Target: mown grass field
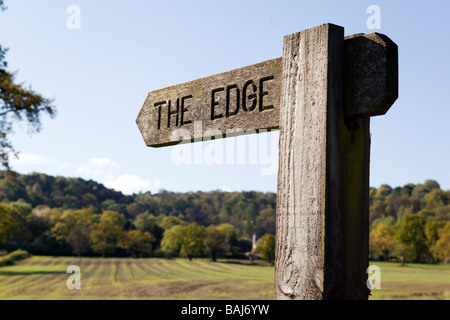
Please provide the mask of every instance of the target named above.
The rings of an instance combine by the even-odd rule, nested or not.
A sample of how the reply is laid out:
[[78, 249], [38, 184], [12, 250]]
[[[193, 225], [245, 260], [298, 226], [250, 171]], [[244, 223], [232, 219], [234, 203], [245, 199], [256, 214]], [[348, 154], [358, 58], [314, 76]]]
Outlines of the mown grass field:
[[381, 289], [373, 290], [370, 299], [375, 300], [450, 300], [450, 265], [445, 265], [415, 264], [408, 263], [403, 267], [398, 263], [392, 262], [388, 263], [384, 262], [372, 262], [372, 264], [379, 266], [381, 273]]
[[[191, 261], [184, 259], [169, 259], [95, 258], [81, 258], [33, 256], [14, 265], [0, 268], [0, 299], [272, 299], [273, 267], [269, 266], [253, 266], [221, 262], [213, 263], [205, 259], [195, 259]], [[81, 290], [67, 289], [66, 282], [70, 275], [65, 272], [69, 265], [79, 265], [81, 272]]]
[[[14, 265], [0, 268], [0, 299], [138, 299], [219, 299], [242, 300], [249, 299], [264, 300], [273, 298], [273, 267], [264, 265], [248, 265], [223, 261], [214, 263], [204, 259], [195, 259], [191, 261], [184, 259], [167, 260], [163, 259], [99, 258], [82, 258], [34, 256]], [[438, 265], [418, 265], [412, 264], [402, 267], [395, 263], [376, 263], [381, 269], [381, 289], [373, 291], [372, 299], [450, 299], [450, 266]], [[81, 270], [81, 290], [67, 290], [66, 283], [69, 276], [66, 272], [68, 265], [78, 265]]]

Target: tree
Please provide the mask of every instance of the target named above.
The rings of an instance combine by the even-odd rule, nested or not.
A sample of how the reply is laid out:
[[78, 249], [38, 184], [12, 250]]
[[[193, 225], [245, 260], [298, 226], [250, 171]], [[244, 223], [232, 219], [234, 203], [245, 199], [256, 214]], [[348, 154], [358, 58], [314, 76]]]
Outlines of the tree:
[[386, 205], [385, 201], [381, 200], [376, 200], [370, 207], [370, 212], [369, 210], [370, 217], [370, 221], [371, 223], [375, 220], [379, 218], [381, 218], [386, 215]]
[[374, 196], [375, 200], [383, 200], [392, 192], [392, 188], [388, 185], [384, 184], [382, 184], [377, 190]]
[[435, 189], [440, 189], [440, 186], [438, 182], [434, 180], [428, 179], [430, 180], [426, 180], [423, 185], [425, 192], [430, 192]]
[[276, 216], [274, 208], [273, 209], [270, 205], [260, 211], [258, 216], [256, 220], [256, 228], [255, 232], [260, 234], [269, 233], [274, 234], [276, 229], [275, 227], [276, 225]]
[[78, 221], [75, 225], [69, 232], [66, 238], [66, 242], [73, 248], [73, 253], [80, 257], [83, 254], [87, 253], [90, 247], [90, 241], [91, 223], [84, 221]]
[[405, 214], [402, 219], [398, 226], [397, 233], [396, 233], [399, 241], [406, 246], [406, 252], [410, 257], [414, 259], [419, 263], [428, 251], [427, 243], [427, 239], [425, 233], [425, 228], [426, 220], [424, 216], [416, 214]]
[[213, 262], [216, 262], [217, 254], [225, 250], [226, 231], [215, 226], [211, 225], [206, 228], [205, 232], [204, 245], [206, 250], [209, 254]]
[[446, 205], [446, 203], [447, 205], [449, 200], [447, 197], [447, 193], [438, 188], [434, 188], [434, 189], [425, 195], [423, 199], [423, 207], [428, 209], [441, 207]]
[[31, 213], [32, 209], [30, 205], [22, 200], [18, 200], [20, 201], [13, 202], [9, 204], [9, 215], [14, 222], [14, 229], [11, 235], [9, 241], [15, 244], [16, 246], [21, 247], [25, 246], [28, 242], [32, 241], [33, 237], [32, 233], [30, 231], [28, 223], [28, 218]]
[[433, 246], [435, 242], [439, 239], [441, 229], [445, 227], [447, 223], [444, 221], [427, 221], [424, 229], [427, 240], [427, 246], [429, 247]]
[[93, 251], [100, 254], [104, 257], [109, 253], [114, 252], [118, 246], [118, 244], [121, 240], [122, 235], [123, 237], [122, 231], [126, 223], [125, 217], [121, 214], [117, 212], [107, 210], [102, 213], [99, 223], [94, 224], [91, 231], [90, 236], [91, 247]]
[[204, 245], [203, 243], [205, 231], [205, 227], [200, 226], [195, 222], [183, 227], [184, 231], [184, 235], [180, 250], [180, 255], [186, 257], [190, 260], [195, 256], [201, 255], [204, 249]]
[[[437, 220], [450, 221], [450, 204], [443, 207], [440, 207], [436, 209], [436, 213], [435, 218]], [[450, 194], [449, 197], [450, 199]]]
[[424, 184], [419, 184], [415, 186], [412, 192], [413, 197], [414, 196], [423, 197], [428, 193], [434, 190], [435, 189], [440, 189], [440, 185], [434, 180], [426, 180]]
[[122, 234], [122, 229], [117, 225], [115, 225], [107, 221], [103, 221], [93, 225], [90, 234], [90, 239], [91, 247], [93, 251], [100, 254], [104, 257], [109, 253], [114, 252], [117, 246], [117, 244]]
[[268, 234], [268, 233], [261, 237], [261, 238], [258, 242], [255, 251], [259, 253], [263, 259], [269, 261], [267, 262], [271, 262], [274, 260], [275, 256], [275, 236], [272, 234]]
[[435, 209], [422, 209], [416, 214], [418, 214], [425, 217], [426, 220], [431, 222], [432, 221], [435, 219], [436, 213]]
[[431, 246], [430, 250], [433, 256], [436, 260], [444, 261], [444, 263], [448, 263], [450, 260], [450, 222], [447, 222], [445, 226], [439, 229], [439, 237], [435, 243]]
[[163, 238], [161, 242], [161, 247], [163, 250], [168, 252], [173, 255], [177, 255], [179, 254], [184, 235], [183, 226], [181, 225], [174, 225], [164, 231]]
[[51, 209], [47, 206], [38, 206], [32, 210], [31, 214], [27, 216], [27, 220], [30, 232], [31, 232], [33, 239], [35, 239], [40, 236], [45, 232], [49, 232], [52, 226], [51, 220], [52, 215], [57, 213], [57, 209]]
[[102, 202], [101, 201], [100, 207], [101, 211], [111, 210], [112, 211], [121, 212], [125, 212], [126, 210], [126, 205], [123, 203], [118, 203], [113, 199], [107, 199]]
[[96, 217], [91, 208], [87, 209], [71, 210], [65, 210], [57, 219], [54, 225], [51, 230], [52, 236], [59, 242], [64, 242], [67, 238], [72, 229], [80, 222], [85, 222], [88, 224], [92, 224]]
[[378, 255], [382, 257], [387, 261], [392, 253], [395, 249], [397, 243], [394, 232], [388, 224], [384, 223], [379, 223], [370, 233], [370, 245], [371, 249]]
[[[30, 88], [24, 88], [22, 84], [14, 84], [14, 74], [6, 70], [8, 64], [5, 60], [5, 56], [8, 49], [4, 48], [0, 44], [0, 162], [3, 167], [9, 170], [10, 155], [19, 156], [9, 139], [9, 135], [13, 132], [13, 122], [26, 119], [28, 123], [28, 133], [39, 132], [41, 129], [41, 115], [46, 113], [53, 118], [56, 114], [56, 109], [52, 100], [43, 97], [42, 95], [35, 92]], [[0, 9], [5, 10], [6, 8], [1, 0], [0, 3]]]
[[218, 230], [225, 233], [224, 248], [225, 253], [228, 254], [232, 254], [237, 251], [239, 251], [238, 231], [232, 224], [228, 223], [223, 223], [218, 226], [217, 225]]
[[165, 231], [161, 242], [161, 246], [163, 250], [171, 252], [173, 254], [178, 254], [183, 257], [188, 257], [189, 261], [195, 256], [201, 255], [203, 251], [204, 247], [204, 243], [205, 227], [200, 226], [195, 222], [185, 226], [180, 225], [176, 225]]
[[7, 240], [10, 236], [14, 228], [14, 222], [10, 215], [8, 211], [9, 207], [5, 204], [0, 204], [0, 243], [6, 242]]
[[409, 197], [412, 195], [412, 192], [415, 186], [414, 184], [410, 183], [408, 184], [407, 184], [402, 187], [400, 192], [402, 196]]
[[126, 223], [126, 219], [123, 214], [121, 214], [115, 211], [105, 210], [102, 214], [100, 218], [100, 222], [106, 223], [110, 223], [114, 225], [116, 225], [122, 229], [125, 225]]
[[53, 227], [51, 229], [51, 234], [60, 244], [67, 243], [72, 247], [73, 253], [79, 256], [88, 252], [90, 245], [90, 233], [92, 225], [96, 219], [96, 216], [93, 212], [92, 208], [87, 209], [71, 210], [65, 210], [59, 216], [53, 217], [54, 223]]
[[151, 233], [146, 231], [144, 233], [140, 230], [131, 230], [126, 232], [125, 232], [123, 237], [118, 241], [118, 246], [128, 251], [132, 257], [143, 256], [149, 256], [151, 252], [152, 248], [152, 244], [156, 239]]
[[238, 233], [235, 227], [228, 223], [223, 223], [215, 227], [212, 225], [206, 228], [205, 232], [204, 243], [206, 250], [210, 256], [212, 261], [216, 261], [217, 254], [221, 253], [232, 254], [237, 251], [239, 243], [238, 240]]
[[[133, 224], [136, 228], [137, 229], [143, 231], [141, 232], [146, 232], [146, 231], [152, 234], [155, 238], [154, 245], [157, 246], [160, 244], [163, 235], [164, 229], [158, 225], [158, 223], [157, 219], [154, 215], [147, 213], [149, 212], [144, 212], [146, 213], [138, 214], [133, 220]], [[155, 246], [152, 246], [152, 250], [153, 248]]]
[[160, 228], [161, 227], [165, 230], [167, 230], [177, 225], [184, 225], [186, 224], [185, 221], [173, 216], [167, 216], [163, 218], [160, 224]]

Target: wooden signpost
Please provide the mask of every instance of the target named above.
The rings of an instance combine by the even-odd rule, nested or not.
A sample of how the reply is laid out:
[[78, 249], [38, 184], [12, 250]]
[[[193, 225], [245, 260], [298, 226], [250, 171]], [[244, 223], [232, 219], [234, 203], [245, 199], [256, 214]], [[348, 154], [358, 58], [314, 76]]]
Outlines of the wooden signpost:
[[274, 290], [276, 299], [367, 299], [370, 292], [367, 286], [369, 219], [369, 199], [370, 117], [385, 114], [398, 97], [398, 59], [397, 46], [388, 37], [375, 33], [344, 37], [344, 28], [331, 24], [325, 24], [320, 26], [285, 36], [283, 44], [283, 57], [162, 89], [150, 92], [136, 121], [147, 146], [159, 147], [185, 142], [192, 142], [256, 132], [262, 129], [280, 129], [276, 220], [276, 250]]
[[262, 129], [277, 129], [279, 124], [279, 113], [281, 86], [281, 57], [242, 68], [199, 79], [150, 92], [137, 118], [137, 122], [147, 146], [157, 147], [171, 145], [180, 143], [180, 139], [191, 142], [206, 140], [212, 136], [216, 138], [237, 135], [248, 131], [253, 132]]

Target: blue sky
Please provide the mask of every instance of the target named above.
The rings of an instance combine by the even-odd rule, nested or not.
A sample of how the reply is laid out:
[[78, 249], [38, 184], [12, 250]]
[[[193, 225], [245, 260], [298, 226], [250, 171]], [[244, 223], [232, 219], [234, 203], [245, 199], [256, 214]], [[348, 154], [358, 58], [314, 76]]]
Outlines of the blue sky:
[[[40, 172], [54, 175], [92, 179], [126, 193], [150, 190], [154, 193], [161, 189], [176, 191], [243, 190], [276, 191], [277, 183], [278, 132], [261, 135], [254, 141], [250, 136], [192, 145], [192, 152], [199, 156], [197, 163], [179, 164], [176, 147], [147, 148], [135, 123], [136, 118], [149, 91], [282, 56], [282, 36], [329, 22], [343, 26], [346, 34], [379, 32], [388, 35], [399, 47], [399, 98], [386, 115], [372, 118], [371, 123], [372, 144], [370, 185], [376, 187], [384, 183], [395, 187], [410, 183], [422, 183], [427, 179], [436, 179], [445, 190], [450, 189], [450, 110], [448, 94], [450, 89], [449, 1], [431, 1], [423, 2], [401, 1], [163, 1], [97, 1], [5, 0], [9, 10], [0, 13], [0, 44], [10, 49], [6, 57], [11, 71], [17, 71], [16, 80], [54, 100], [59, 114], [55, 119], [43, 117], [43, 131], [28, 136], [25, 124], [17, 124], [11, 140], [22, 156], [11, 165], [19, 173]], [[214, 143], [236, 148], [235, 157], [221, 164], [209, 164], [206, 154], [208, 148], [217, 147]], [[367, 27], [367, 9], [371, 4], [380, 7], [381, 28], [373, 31]], [[69, 29], [66, 23], [71, 15], [66, 9], [75, 4], [80, 10], [80, 29]], [[259, 147], [256, 160], [248, 153], [249, 145]], [[237, 158], [237, 152], [246, 152], [245, 162], [240, 163]]]

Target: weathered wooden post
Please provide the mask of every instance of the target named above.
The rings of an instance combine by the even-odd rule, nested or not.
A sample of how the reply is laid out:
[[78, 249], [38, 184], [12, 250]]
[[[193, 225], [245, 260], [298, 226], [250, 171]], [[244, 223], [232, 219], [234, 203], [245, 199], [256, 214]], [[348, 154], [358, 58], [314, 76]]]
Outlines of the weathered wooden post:
[[277, 197], [275, 295], [276, 299], [367, 299], [370, 292], [366, 285], [368, 261], [369, 213], [369, 156], [370, 148], [369, 117], [385, 113], [397, 98], [397, 46], [385, 36], [375, 34], [353, 36], [344, 41], [344, 29], [338, 26], [327, 24], [286, 36], [283, 45], [283, 74], [280, 113], [279, 167]]
[[186, 142], [193, 142], [258, 132], [262, 129], [280, 129], [275, 273], [275, 299], [368, 299], [369, 290], [366, 286], [368, 261], [369, 158], [370, 148], [369, 117], [384, 114], [398, 97], [398, 67], [397, 46], [386, 36], [378, 34], [356, 35], [345, 38], [343, 28], [329, 23], [321, 26], [285, 36], [283, 47], [283, 57], [150, 92], [147, 97], [136, 121], [147, 146], [160, 147]]

